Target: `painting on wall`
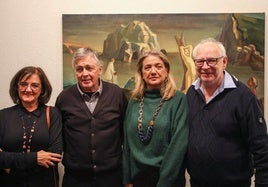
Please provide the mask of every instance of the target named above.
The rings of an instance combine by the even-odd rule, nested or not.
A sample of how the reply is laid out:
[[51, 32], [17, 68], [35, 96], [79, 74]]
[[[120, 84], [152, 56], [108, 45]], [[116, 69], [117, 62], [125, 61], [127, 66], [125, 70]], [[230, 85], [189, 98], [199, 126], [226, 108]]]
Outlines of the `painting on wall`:
[[201, 40], [205, 38], [212, 37], [217, 39], [223, 43], [226, 48], [228, 59], [227, 71], [249, 86], [259, 99], [263, 102], [264, 92], [264, 45], [265, 13], [211, 13], [209, 14], [66, 14], [62, 15], [63, 47], [63, 88], [67, 87], [75, 83], [75, 78], [71, 63], [73, 52], [80, 47], [90, 47], [98, 51], [100, 59], [103, 64], [103, 68], [102, 79], [116, 84], [125, 89], [129, 90], [133, 89], [136, 64], [140, 54], [147, 50], [156, 49], [160, 50], [166, 54], [171, 63], [171, 71], [178, 87], [181, 91], [185, 92], [189, 86], [196, 77], [194, 71], [189, 73], [190, 68], [188, 66], [193, 66], [193, 61], [191, 57], [191, 53], [194, 46]]

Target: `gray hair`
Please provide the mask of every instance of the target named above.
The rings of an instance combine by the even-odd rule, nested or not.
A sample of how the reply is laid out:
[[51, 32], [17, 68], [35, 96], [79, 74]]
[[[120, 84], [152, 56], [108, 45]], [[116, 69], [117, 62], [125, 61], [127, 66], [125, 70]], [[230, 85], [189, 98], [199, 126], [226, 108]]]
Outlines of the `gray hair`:
[[102, 66], [102, 65], [99, 59], [98, 60], [98, 56], [97, 51], [94, 50], [90, 48], [79, 48], [74, 52], [72, 60], [72, 67], [74, 68], [75, 63], [81, 59], [81, 58], [88, 57], [88, 56], [94, 59], [96, 63], [98, 66]]
[[213, 38], [206, 38], [208, 39], [204, 39], [199, 42], [194, 48], [192, 54], [194, 60], [196, 57], [197, 52], [201, 45], [205, 44], [206, 43], [214, 43], [218, 46], [219, 50], [221, 56], [226, 56], [226, 52], [225, 48], [223, 44], [217, 40]]

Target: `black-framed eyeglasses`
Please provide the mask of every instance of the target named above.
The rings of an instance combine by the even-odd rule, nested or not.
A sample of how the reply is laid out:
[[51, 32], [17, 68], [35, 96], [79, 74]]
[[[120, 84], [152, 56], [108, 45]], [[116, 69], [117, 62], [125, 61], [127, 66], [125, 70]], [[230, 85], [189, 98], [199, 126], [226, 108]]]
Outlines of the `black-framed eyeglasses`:
[[20, 82], [18, 83], [19, 89], [24, 90], [26, 90], [28, 87], [29, 85], [31, 89], [35, 91], [39, 89], [40, 89], [41, 86], [40, 83], [30, 83], [24, 82]]
[[224, 57], [225, 56], [220, 56], [222, 57], [215, 58], [211, 58], [199, 59], [195, 59], [194, 61], [196, 66], [198, 67], [202, 67], [204, 64], [206, 62], [208, 66], [214, 66], [218, 63], [220, 59]]

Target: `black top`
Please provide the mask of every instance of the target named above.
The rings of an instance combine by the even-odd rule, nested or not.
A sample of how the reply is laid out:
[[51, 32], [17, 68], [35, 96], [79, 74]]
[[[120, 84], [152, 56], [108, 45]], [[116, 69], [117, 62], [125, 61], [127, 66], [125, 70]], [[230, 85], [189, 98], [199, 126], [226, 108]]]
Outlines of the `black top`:
[[[31, 186], [53, 186], [54, 181], [53, 176], [52, 168], [48, 169], [44, 167], [37, 165], [37, 152], [41, 150], [58, 153], [62, 153], [62, 130], [61, 115], [58, 109], [54, 107], [50, 107], [50, 128], [48, 129], [46, 118], [46, 106], [44, 105], [39, 106], [39, 108], [32, 112], [28, 112], [22, 105], [16, 105], [0, 111], [0, 148], [3, 150], [0, 153], [0, 186], [19, 186], [23, 183], [27, 183]], [[32, 125], [32, 121], [36, 121], [35, 129], [33, 133], [32, 140], [30, 144], [31, 153], [23, 153], [23, 123], [25, 127], [29, 126], [28, 131]], [[12, 173], [8, 174], [3, 170], [5, 168], [10, 168]]]
[[63, 119], [64, 152], [63, 158], [63, 162], [65, 169], [81, 171], [93, 170], [96, 172], [111, 170], [120, 166], [122, 161], [121, 159], [122, 155], [123, 119], [127, 104], [126, 98], [121, 89], [116, 85], [109, 83], [103, 81], [103, 88], [99, 99], [93, 113], [90, 112], [83, 98], [78, 90], [77, 85], [74, 85], [62, 91], [58, 97], [55, 105], [61, 110]]
[[249, 184], [253, 173], [253, 168], [256, 168], [256, 186], [268, 186], [268, 140], [266, 124], [259, 104], [257, 99], [247, 87], [243, 83], [234, 80], [237, 88], [232, 88], [226, 89], [214, 98], [206, 105], [203, 95], [192, 86], [189, 89], [187, 94], [190, 111], [189, 116], [190, 128], [190, 132], [187, 163], [188, 170], [192, 181], [198, 184], [204, 184], [196, 186], [233, 186], [237, 187], [242, 186], [247, 186], [244, 184]]

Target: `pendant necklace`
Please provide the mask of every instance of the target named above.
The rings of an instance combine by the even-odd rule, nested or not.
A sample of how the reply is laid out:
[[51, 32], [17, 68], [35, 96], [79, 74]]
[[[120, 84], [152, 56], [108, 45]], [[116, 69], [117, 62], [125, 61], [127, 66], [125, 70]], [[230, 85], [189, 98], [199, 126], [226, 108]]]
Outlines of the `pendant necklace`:
[[[23, 152], [30, 152], [31, 150], [31, 144], [33, 135], [35, 130], [36, 124], [36, 120], [33, 121], [31, 127], [27, 126], [26, 126], [24, 118], [22, 116], [23, 130], [23, 142], [22, 146]], [[27, 120], [27, 123], [31, 122], [29, 121], [31, 120]], [[30, 127], [30, 131], [29, 129]]]
[[142, 129], [142, 123], [143, 117], [142, 119], [143, 113], [144, 102], [144, 98], [143, 96], [140, 102], [139, 110], [138, 125], [138, 132], [140, 141], [145, 145], [149, 143], [152, 137], [154, 124], [156, 118], [159, 113], [162, 106], [165, 100], [163, 99], [162, 98], [154, 113], [150, 121], [149, 120], [149, 125], [145, 134]]

